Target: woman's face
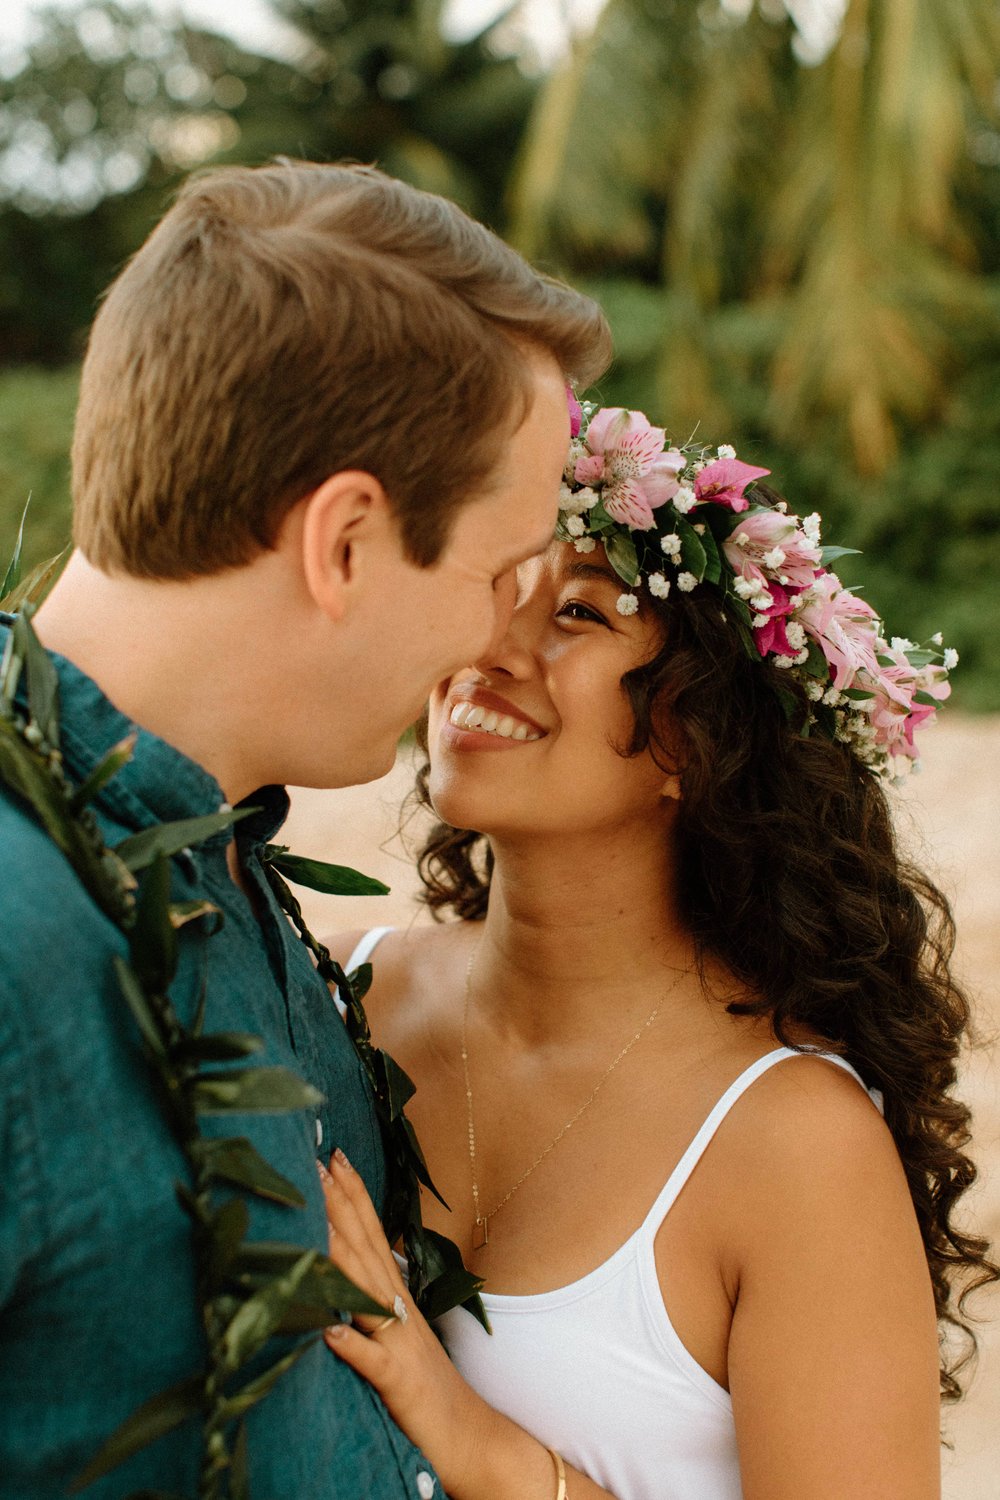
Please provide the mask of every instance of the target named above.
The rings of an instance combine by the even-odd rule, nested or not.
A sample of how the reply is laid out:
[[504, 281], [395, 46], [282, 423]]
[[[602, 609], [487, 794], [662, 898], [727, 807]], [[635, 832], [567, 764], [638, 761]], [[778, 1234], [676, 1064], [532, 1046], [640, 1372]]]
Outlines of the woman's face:
[[450, 824], [492, 834], [581, 833], [588, 829], [614, 831], [658, 816], [674, 783], [647, 752], [626, 759], [619, 753], [630, 741], [634, 720], [621, 680], [625, 673], [652, 658], [662, 640], [661, 627], [643, 612], [623, 617], [615, 608], [623, 586], [608, 564], [602, 547], [582, 556], [568, 543], [555, 541], [546, 553], [517, 569], [518, 599], [508, 632], [491, 654], [439, 684], [431, 699], [428, 732], [431, 798], [440, 817]]

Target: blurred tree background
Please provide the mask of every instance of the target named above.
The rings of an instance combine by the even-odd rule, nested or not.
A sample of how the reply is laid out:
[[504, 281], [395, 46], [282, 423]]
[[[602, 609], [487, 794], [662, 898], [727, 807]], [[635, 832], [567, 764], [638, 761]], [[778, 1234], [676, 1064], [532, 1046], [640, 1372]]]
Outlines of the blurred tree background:
[[[540, 63], [518, 22], [533, 0], [520, 0], [475, 34], [456, 38], [443, 0], [269, 0], [295, 43], [277, 58], [141, 5], [102, 2], [48, 10], [33, 43], [0, 56], [0, 554], [11, 546], [26, 493], [33, 493], [27, 550], [33, 560], [60, 548], [68, 535], [67, 459], [77, 365], [99, 293], [153, 224], [185, 171], [216, 160], [258, 162], [276, 154], [375, 161], [395, 175], [458, 199], [542, 265], [588, 288], [605, 305], [617, 338], [618, 360], [600, 388], [603, 401], [642, 406], [681, 439], [694, 429], [768, 465], [797, 508], [821, 509], [836, 540], [864, 548], [845, 582], [868, 587], [896, 630], [921, 639], [939, 628], [963, 656], [955, 693], [965, 707], [1000, 709], [1000, 660], [988, 653], [988, 629], [1000, 610], [1000, 8], [989, 0], [611, 0], [554, 62]], [[828, 22], [820, 43], [803, 18], [821, 10]]]

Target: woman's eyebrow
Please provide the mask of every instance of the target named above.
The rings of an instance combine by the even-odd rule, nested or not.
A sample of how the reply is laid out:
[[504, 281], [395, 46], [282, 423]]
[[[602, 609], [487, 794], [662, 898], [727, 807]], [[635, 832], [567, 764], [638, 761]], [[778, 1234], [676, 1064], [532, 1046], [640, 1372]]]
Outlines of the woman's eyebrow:
[[624, 586], [617, 575], [600, 566], [595, 564], [578, 561], [570, 564], [566, 571], [569, 576], [583, 580], [593, 580], [615, 585], [620, 591]]

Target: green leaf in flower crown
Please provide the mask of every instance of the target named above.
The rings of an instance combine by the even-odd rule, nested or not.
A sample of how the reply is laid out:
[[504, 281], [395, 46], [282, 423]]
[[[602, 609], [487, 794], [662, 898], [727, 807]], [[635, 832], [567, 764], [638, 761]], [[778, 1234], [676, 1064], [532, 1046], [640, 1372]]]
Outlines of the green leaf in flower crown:
[[31, 608], [16, 616], [11, 632], [18, 650], [23, 657], [28, 687], [28, 703], [30, 719], [38, 728], [44, 738], [53, 749], [57, 749], [59, 744], [58, 709], [58, 676], [50, 657], [41, 644], [30, 622]]
[[174, 977], [177, 963], [177, 938], [170, 914], [170, 866], [164, 854], [158, 854], [146, 872], [139, 891], [134, 924], [129, 935], [131, 963], [143, 986], [155, 994], [165, 994]]
[[133, 757], [137, 736], [134, 731], [114, 746], [99, 760], [85, 780], [76, 790], [70, 800], [70, 809], [75, 814], [95, 799], [100, 792]]
[[920, 668], [933, 662], [939, 654], [933, 650], [921, 649], [910, 649], [905, 652], [908, 661], [913, 667]]
[[687, 519], [679, 515], [675, 524], [675, 530], [681, 541], [681, 559], [685, 570], [691, 572], [699, 582], [705, 579], [708, 566], [708, 555], [702, 539]]
[[224, 1421], [233, 1420], [245, 1414], [249, 1409], [267, 1396], [280, 1379], [313, 1345], [314, 1340], [302, 1343], [278, 1360], [263, 1373], [225, 1399], [221, 1405], [220, 1414]]
[[252, 1033], [234, 1032], [219, 1032], [185, 1038], [173, 1048], [172, 1056], [179, 1062], [208, 1063], [238, 1061], [261, 1052], [264, 1044], [260, 1037]]
[[830, 672], [830, 667], [820, 645], [814, 640], [808, 639], [807, 646], [809, 654], [804, 665], [807, 674], [822, 681], [828, 679]]
[[635, 544], [632, 538], [616, 531], [605, 539], [604, 544], [608, 559], [616, 573], [629, 585], [634, 585], [638, 576], [638, 558]]
[[716, 585], [721, 581], [722, 573], [722, 560], [716, 540], [711, 529], [707, 527], [705, 532], [698, 537], [706, 556], [704, 580], [710, 584]]
[[230, 1113], [279, 1113], [316, 1108], [323, 1100], [323, 1095], [293, 1072], [283, 1067], [263, 1067], [200, 1074], [192, 1086], [194, 1105], [199, 1114], [208, 1115]]
[[364, 875], [350, 868], [291, 855], [283, 852], [269, 857], [267, 862], [272, 864], [286, 878], [294, 883], [326, 894], [351, 896], [384, 895], [389, 893], [389, 887], [380, 881]]
[[259, 1289], [241, 1304], [226, 1328], [222, 1340], [223, 1365], [231, 1372], [237, 1370], [256, 1353], [280, 1326], [284, 1313], [295, 1300], [301, 1282], [318, 1257], [318, 1251], [308, 1250], [301, 1254], [289, 1272]]
[[8, 596], [17, 588], [21, 577], [21, 560], [25, 522], [30, 504], [31, 497], [29, 493], [21, 518], [16, 544], [0, 588], [0, 607], [5, 607]]
[[162, 1059], [166, 1057], [166, 1049], [158, 1020], [150, 1005], [141, 981], [135, 971], [121, 955], [114, 955], [113, 962], [122, 993], [145, 1041], [155, 1056]]
[[168, 858], [186, 848], [198, 844], [258, 811], [256, 808], [242, 808], [153, 826], [127, 838], [115, 846], [114, 852], [130, 871], [137, 873], [146, 868], [160, 855]]
[[832, 563], [845, 556], [854, 555], [861, 555], [859, 549], [848, 548], [837, 546], [822, 546], [821, 551], [821, 559], [823, 567], [828, 567]]
[[78, 1492], [110, 1472], [145, 1447], [169, 1433], [202, 1410], [204, 1387], [204, 1377], [200, 1373], [165, 1390], [144, 1403], [116, 1430], [73, 1483], [72, 1492]]
[[202, 1138], [195, 1143], [194, 1149], [196, 1156], [213, 1179], [226, 1182], [244, 1189], [260, 1197], [292, 1207], [302, 1207], [305, 1203], [304, 1197], [294, 1185], [266, 1161], [246, 1137], [216, 1138]]

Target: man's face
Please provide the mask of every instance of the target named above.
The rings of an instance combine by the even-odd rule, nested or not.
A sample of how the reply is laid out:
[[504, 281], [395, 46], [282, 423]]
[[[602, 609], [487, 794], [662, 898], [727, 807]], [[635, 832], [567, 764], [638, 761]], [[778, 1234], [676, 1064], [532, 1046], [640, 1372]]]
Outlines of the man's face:
[[534, 395], [527, 418], [505, 445], [496, 468], [481, 496], [471, 499], [457, 515], [442, 555], [431, 568], [419, 568], [406, 558], [400, 537], [397, 554], [386, 568], [376, 607], [366, 610], [359, 627], [355, 666], [365, 710], [341, 725], [340, 751], [351, 763], [350, 781], [369, 780], [390, 769], [400, 734], [420, 715], [433, 687], [467, 662], [477, 660], [505, 635], [515, 605], [517, 565], [547, 549], [556, 525], [559, 489], [569, 442], [569, 421], [564, 377], [548, 355], [530, 355]]

